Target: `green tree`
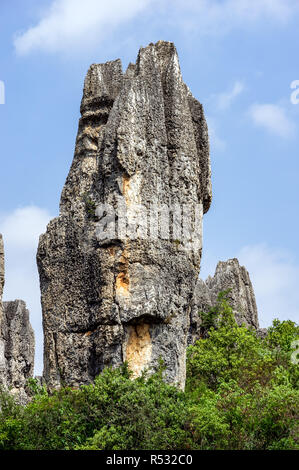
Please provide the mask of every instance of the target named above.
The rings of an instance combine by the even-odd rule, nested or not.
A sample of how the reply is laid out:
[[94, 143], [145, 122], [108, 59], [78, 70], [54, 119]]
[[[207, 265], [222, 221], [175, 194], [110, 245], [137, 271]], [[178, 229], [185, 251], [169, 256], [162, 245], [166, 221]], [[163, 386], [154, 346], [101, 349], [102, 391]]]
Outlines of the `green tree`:
[[49, 450], [69, 449], [112, 450], [159, 449], [163, 450], [190, 449], [299, 449], [298, 430], [299, 406], [298, 365], [291, 360], [293, 340], [298, 339], [298, 326], [293, 322], [275, 320], [264, 339], [259, 338], [255, 330], [237, 325], [227, 298], [227, 293], [221, 293], [215, 306], [205, 317], [206, 336], [187, 349], [187, 379], [185, 393], [164, 382], [164, 365], [160, 363], [157, 371], [151, 375], [146, 370], [141, 377], [133, 380], [126, 364], [117, 369], [107, 368], [96, 378], [94, 383], [75, 389], [64, 387], [49, 392], [32, 379], [27, 383], [33, 397], [26, 406], [18, 405], [10, 393], [0, 388], [0, 450], [16, 449]]

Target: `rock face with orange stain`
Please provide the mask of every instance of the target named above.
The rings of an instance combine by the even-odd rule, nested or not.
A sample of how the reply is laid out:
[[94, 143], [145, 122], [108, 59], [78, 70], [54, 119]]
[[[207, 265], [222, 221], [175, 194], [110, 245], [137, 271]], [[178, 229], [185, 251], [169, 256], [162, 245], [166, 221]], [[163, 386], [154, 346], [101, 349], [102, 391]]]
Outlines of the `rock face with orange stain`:
[[143, 323], [130, 326], [127, 330], [127, 340], [125, 344], [125, 354], [126, 360], [132, 373], [132, 377], [135, 378], [141, 375], [142, 371], [147, 367], [151, 360], [152, 350], [152, 343], [150, 331], [150, 324]]
[[[91, 66], [86, 76], [74, 159], [61, 196], [60, 215], [49, 223], [46, 234], [41, 235], [37, 257], [40, 277], [44, 332], [44, 375], [49, 385], [54, 386], [62, 382], [75, 386], [93, 381], [105, 366], [117, 366], [127, 361], [134, 376], [140, 375], [144, 369], [155, 370], [161, 357], [165, 365], [165, 379], [183, 388], [185, 381], [185, 359], [193, 293], [200, 267], [202, 215], [209, 209], [211, 201], [211, 188], [208, 132], [202, 106], [192, 95], [182, 79], [177, 53], [173, 43], [160, 41], [140, 49], [136, 64], [130, 64], [124, 74], [119, 60]], [[126, 218], [114, 214], [121, 207]], [[99, 236], [99, 229], [106, 226], [107, 232]], [[192, 208], [186, 225], [184, 216]]]

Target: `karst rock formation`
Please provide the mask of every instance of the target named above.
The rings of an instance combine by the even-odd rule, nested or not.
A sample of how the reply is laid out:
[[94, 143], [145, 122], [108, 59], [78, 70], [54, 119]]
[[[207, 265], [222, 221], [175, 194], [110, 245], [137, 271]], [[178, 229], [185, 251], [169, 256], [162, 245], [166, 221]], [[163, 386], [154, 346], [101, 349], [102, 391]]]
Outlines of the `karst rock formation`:
[[227, 261], [222, 261], [218, 262], [214, 276], [210, 276], [204, 281], [198, 278], [194, 294], [191, 312], [189, 343], [193, 343], [200, 338], [201, 326], [201, 320], [199, 312], [206, 312], [216, 305], [218, 296], [220, 292], [227, 291], [227, 298], [231, 306], [238, 325], [243, 325], [257, 329], [262, 336], [264, 331], [259, 329], [258, 315], [255, 295], [249, 274], [245, 267], [240, 265], [238, 259], [234, 258]]
[[[92, 382], [105, 366], [117, 366], [127, 361], [134, 377], [140, 375], [144, 369], [155, 370], [160, 358], [164, 361], [166, 380], [183, 388], [185, 380], [185, 360], [193, 295], [200, 268], [202, 244], [201, 231], [203, 213], [208, 211], [211, 201], [211, 186], [208, 132], [202, 105], [194, 98], [182, 79], [177, 53], [173, 43], [160, 41], [140, 49], [136, 63], [129, 66], [123, 74], [120, 60], [92, 65], [88, 71], [85, 81], [74, 159], [61, 196], [60, 215], [49, 223], [46, 233], [40, 237], [37, 259], [40, 277], [44, 335], [44, 377], [51, 387], [64, 383], [74, 386]], [[125, 211], [125, 218], [110, 214], [116, 207]], [[188, 228], [183, 223], [185, 212], [190, 214]], [[136, 218], [136, 206], [142, 206], [141, 217]], [[105, 222], [106, 235], [98, 230]]]
[[2, 237], [0, 234], [0, 385], [6, 389], [11, 391], [21, 403], [25, 403], [28, 398], [26, 388], [26, 383], [28, 379], [33, 377], [34, 367], [34, 354], [35, 344], [34, 333], [29, 320], [29, 314], [24, 301], [18, 300], [6, 302], [2, 302], [2, 298], [4, 283], [4, 250]]

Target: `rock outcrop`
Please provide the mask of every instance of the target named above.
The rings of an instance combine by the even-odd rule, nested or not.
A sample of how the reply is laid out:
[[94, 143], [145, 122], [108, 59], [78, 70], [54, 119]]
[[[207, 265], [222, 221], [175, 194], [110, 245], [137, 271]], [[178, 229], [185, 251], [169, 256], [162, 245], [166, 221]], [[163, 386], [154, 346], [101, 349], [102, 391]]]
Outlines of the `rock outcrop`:
[[201, 320], [198, 312], [202, 311], [206, 312], [212, 307], [216, 305], [218, 295], [220, 292], [229, 290], [227, 297], [232, 308], [238, 325], [244, 324], [248, 327], [252, 327], [259, 330], [258, 315], [255, 296], [249, 274], [245, 267], [240, 266], [238, 259], [234, 258], [224, 262], [220, 261], [217, 265], [214, 277], [209, 276], [206, 281], [199, 279], [196, 286], [191, 314], [189, 342], [192, 343], [200, 337], [200, 328]]
[[34, 360], [35, 344], [34, 333], [29, 320], [29, 312], [24, 301], [20, 300], [3, 302], [3, 310], [2, 337], [4, 341], [4, 369], [6, 370], [5, 385], [10, 388], [12, 392], [22, 401], [26, 401], [27, 397], [25, 388], [27, 380], [33, 377], [34, 369]]
[[4, 253], [2, 236], [0, 234], [0, 384], [11, 391], [21, 403], [27, 402], [27, 396], [25, 388], [27, 379], [33, 377], [34, 367], [34, 352], [35, 346], [34, 333], [29, 320], [29, 314], [24, 301], [18, 300], [7, 302], [2, 302], [2, 297], [4, 282]]
[[[1, 338], [2, 340], [1, 332], [1, 328], [3, 317], [3, 310], [2, 299], [4, 286], [5, 278], [4, 257], [4, 247], [2, 235], [0, 233], [0, 359], [3, 355], [2, 350], [3, 348]], [[1, 359], [0, 361], [0, 384], [1, 382], [1, 378], [2, 370]]]
[[173, 43], [159, 42], [140, 49], [136, 64], [130, 64], [124, 75], [119, 60], [91, 66], [86, 76], [74, 159], [61, 196], [60, 215], [49, 223], [46, 233], [40, 237], [37, 259], [40, 277], [44, 333], [44, 377], [51, 387], [63, 382], [75, 386], [93, 381], [105, 366], [117, 366], [127, 361], [135, 377], [146, 368], [155, 368], [161, 356], [166, 366], [165, 379], [184, 388], [185, 376], [185, 354], [189, 327], [192, 298], [200, 267], [202, 214], [208, 210], [211, 202], [211, 189], [208, 132], [202, 106], [192, 95], [182, 79], [177, 53]]

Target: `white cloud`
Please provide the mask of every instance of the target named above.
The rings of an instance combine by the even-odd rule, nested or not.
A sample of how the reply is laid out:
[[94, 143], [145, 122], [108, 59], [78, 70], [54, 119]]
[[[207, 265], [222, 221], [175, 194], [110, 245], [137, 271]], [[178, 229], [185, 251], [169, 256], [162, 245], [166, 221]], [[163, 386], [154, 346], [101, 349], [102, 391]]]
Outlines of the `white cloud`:
[[240, 81], [236, 81], [231, 91], [221, 93], [217, 95], [215, 95], [215, 97], [217, 101], [217, 105], [219, 109], [224, 110], [229, 108], [234, 100], [243, 92], [245, 88], [244, 84]]
[[[231, 90], [229, 91], [211, 95], [210, 100], [213, 108], [215, 108], [214, 111], [225, 110], [229, 108], [232, 104], [235, 99], [244, 91], [245, 87], [244, 83], [236, 80]], [[210, 144], [212, 152], [224, 151], [226, 148], [226, 144], [225, 140], [220, 137], [219, 132], [219, 126], [218, 122], [216, 118], [212, 116], [206, 116], [208, 127]]]
[[226, 142], [219, 136], [218, 131], [218, 125], [216, 121], [213, 117], [207, 116], [206, 115], [206, 120], [208, 125], [209, 139], [210, 145], [212, 152], [217, 151], [221, 151], [225, 150], [226, 146]]
[[225, 34], [236, 28], [246, 28], [251, 27], [259, 23], [264, 26], [266, 21], [271, 21], [283, 25], [287, 24], [292, 17], [299, 12], [299, 6], [297, 0], [195, 0], [175, 0], [174, 3], [179, 11], [180, 8], [184, 14], [180, 21], [184, 28], [190, 31], [194, 30], [203, 35], [208, 34], [218, 35]]
[[[40, 50], [48, 52], [85, 50], [92, 45], [97, 45], [120, 25], [142, 13], [149, 6], [149, 10], [154, 16], [155, 27], [160, 25], [165, 30], [165, 24], [171, 23], [189, 34], [193, 32], [200, 35], [217, 35], [225, 34], [236, 28], [252, 27], [258, 23], [263, 26], [269, 21], [284, 25], [299, 11], [298, 0], [153, 0], [111, 0], [107, 2], [103, 0], [52, 0], [51, 4], [37, 23], [23, 32], [17, 34], [14, 41], [15, 48], [18, 54], [24, 55], [36, 50]], [[149, 20], [148, 29], [152, 27]], [[134, 33], [134, 27], [129, 32]]]
[[273, 104], [253, 104], [249, 110], [249, 114], [253, 121], [256, 125], [265, 128], [269, 132], [284, 138], [289, 138], [293, 136], [296, 128], [294, 123], [290, 119], [287, 115], [285, 109], [281, 106]]
[[240, 263], [246, 267], [250, 274], [256, 296], [261, 326], [269, 326], [274, 318], [278, 318], [282, 320], [290, 319], [299, 323], [299, 291], [298, 287], [299, 271], [299, 266], [294, 263], [291, 256], [287, 253], [277, 250], [271, 249], [265, 244], [244, 247], [239, 253], [238, 256]]
[[99, 41], [116, 26], [132, 18], [142, 11], [150, 2], [150, 0], [109, 0], [108, 2], [96, 0], [53, 0], [49, 8], [45, 13], [36, 26], [31, 27], [24, 32], [17, 34], [14, 41], [15, 49], [20, 55], [24, 55], [38, 49], [49, 52], [53, 52], [60, 50], [76, 49]]
[[13, 248], [25, 250], [31, 250], [37, 246], [39, 236], [43, 231], [49, 220], [49, 214], [47, 210], [34, 206], [29, 206], [22, 208], [18, 208], [11, 213], [0, 217], [0, 222], [1, 232], [9, 241], [9, 245]]
[[41, 375], [42, 371], [43, 344], [42, 323], [42, 318], [40, 302], [40, 294], [38, 273], [36, 263], [36, 254], [39, 235], [44, 232], [51, 217], [47, 210], [42, 209], [35, 206], [28, 206], [23, 208], [14, 210], [12, 213], [0, 216], [0, 232], [3, 236], [5, 248], [5, 279], [4, 300], [10, 300], [21, 299], [25, 301], [30, 312], [30, 320], [35, 331], [36, 343], [36, 373]]

